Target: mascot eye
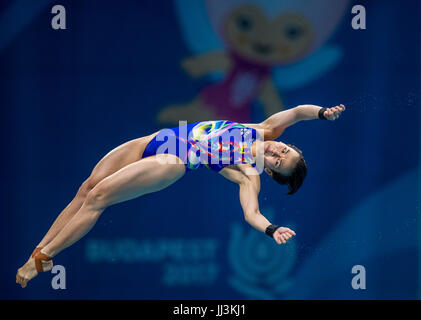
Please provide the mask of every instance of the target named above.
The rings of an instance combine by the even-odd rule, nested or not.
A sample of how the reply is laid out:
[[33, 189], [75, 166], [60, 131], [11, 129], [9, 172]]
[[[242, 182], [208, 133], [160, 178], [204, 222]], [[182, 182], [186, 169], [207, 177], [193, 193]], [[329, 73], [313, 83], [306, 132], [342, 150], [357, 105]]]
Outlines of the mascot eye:
[[303, 28], [297, 25], [290, 25], [285, 28], [285, 34], [288, 39], [293, 41], [296, 40], [302, 36], [304, 32]]
[[238, 28], [243, 31], [248, 31], [252, 29], [253, 25], [252, 21], [249, 17], [245, 16], [239, 16], [236, 21]]

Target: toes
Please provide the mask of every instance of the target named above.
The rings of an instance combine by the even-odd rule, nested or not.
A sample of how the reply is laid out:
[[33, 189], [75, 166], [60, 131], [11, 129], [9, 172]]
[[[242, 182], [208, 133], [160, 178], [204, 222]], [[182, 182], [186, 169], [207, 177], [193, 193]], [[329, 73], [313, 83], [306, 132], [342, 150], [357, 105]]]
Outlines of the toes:
[[16, 283], [20, 284], [22, 288], [24, 287], [23, 282], [24, 284], [24, 279], [20, 276], [17, 275], [16, 279]]
[[19, 283], [23, 289], [24, 288], [27, 286], [27, 281], [28, 283], [29, 279], [27, 279], [21, 276], [19, 276]]

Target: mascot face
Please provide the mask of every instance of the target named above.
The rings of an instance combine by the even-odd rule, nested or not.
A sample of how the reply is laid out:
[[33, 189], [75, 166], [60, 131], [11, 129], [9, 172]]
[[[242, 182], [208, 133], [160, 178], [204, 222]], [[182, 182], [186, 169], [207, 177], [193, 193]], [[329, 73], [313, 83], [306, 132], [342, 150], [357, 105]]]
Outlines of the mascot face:
[[238, 55], [253, 62], [268, 65], [282, 65], [297, 61], [309, 55], [318, 49], [329, 37], [333, 32], [344, 14], [349, 0], [210, 0], [206, 0], [206, 8], [213, 28], [217, 32], [227, 48]]
[[253, 61], [268, 64], [275, 64], [288, 62], [295, 57], [302, 54], [308, 50], [313, 40], [313, 32], [309, 21], [302, 15], [295, 13], [286, 13], [278, 15], [275, 19], [269, 19], [262, 10], [253, 5], [242, 5], [233, 10], [228, 16], [226, 21], [225, 30], [226, 38], [232, 50], [241, 56]]

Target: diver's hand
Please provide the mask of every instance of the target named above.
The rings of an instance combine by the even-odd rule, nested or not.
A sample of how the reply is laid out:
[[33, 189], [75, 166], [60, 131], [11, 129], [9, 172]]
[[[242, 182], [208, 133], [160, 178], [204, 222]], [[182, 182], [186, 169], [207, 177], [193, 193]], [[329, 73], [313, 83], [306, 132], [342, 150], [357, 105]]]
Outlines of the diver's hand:
[[345, 109], [345, 106], [341, 104], [340, 106], [336, 106], [331, 108], [327, 108], [325, 112], [323, 114], [328, 120], [333, 121], [337, 119], [338, 119], [341, 114]]
[[278, 244], [284, 244], [290, 239], [297, 234], [292, 230], [288, 228], [284, 227], [279, 227], [273, 234], [273, 238], [276, 242]]

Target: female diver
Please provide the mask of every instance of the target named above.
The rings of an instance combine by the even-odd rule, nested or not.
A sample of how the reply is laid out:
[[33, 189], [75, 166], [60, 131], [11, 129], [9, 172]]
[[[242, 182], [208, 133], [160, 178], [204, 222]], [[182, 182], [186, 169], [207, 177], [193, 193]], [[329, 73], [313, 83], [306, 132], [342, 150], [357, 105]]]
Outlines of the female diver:
[[119, 146], [107, 154], [94, 168], [90, 176], [83, 182], [74, 198], [60, 214], [28, 260], [17, 272], [16, 281], [23, 287], [40, 272], [52, 270], [52, 258], [64, 249], [70, 246], [83, 237], [94, 225], [103, 211], [111, 205], [164, 189], [182, 177], [188, 171], [204, 166], [219, 173], [223, 176], [239, 185], [240, 200], [245, 219], [251, 226], [273, 238], [279, 244], [284, 243], [296, 234], [292, 229], [271, 224], [259, 211], [258, 196], [260, 189], [260, 174], [263, 170], [280, 184], [288, 185], [290, 194], [296, 193], [308, 173], [302, 152], [295, 146], [275, 141], [286, 128], [300, 121], [313, 119], [336, 120], [345, 109], [343, 105], [327, 108], [311, 105], [301, 105], [275, 114], [258, 124], [241, 124], [230, 121], [204, 121], [158, 131], [150, 135], [129, 141]]

